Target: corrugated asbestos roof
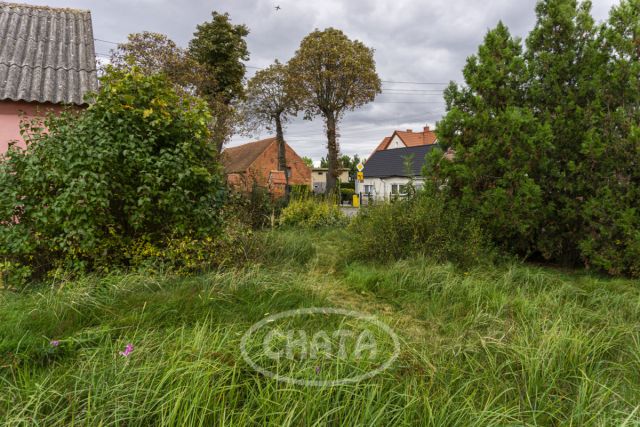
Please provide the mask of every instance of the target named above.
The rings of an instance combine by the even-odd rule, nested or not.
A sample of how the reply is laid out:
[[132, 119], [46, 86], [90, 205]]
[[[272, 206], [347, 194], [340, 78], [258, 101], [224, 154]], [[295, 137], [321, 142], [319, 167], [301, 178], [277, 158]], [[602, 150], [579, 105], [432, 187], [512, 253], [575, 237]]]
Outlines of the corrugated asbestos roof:
[[407, 171], [405, 167], [405, 159], [409, 156], [413, 156], [411, 167], [411, 172], [414, 177], [422, 175], [422, 168], [425, 163], [425, 159], [426, 155], [439, 145], [435, 144], [405, 148], [391, 149], [375, 152], [367, 161], [364, 168], [364, 178], [371, 178], [400, 177], [407, 177]]
[[65, 9], [0, 2], [0, 100], [26, 101], [31, 102], [84, 105], [84, 94], [90, 91], [96, 91], [98, 87], [94, 41], [90, 11]]

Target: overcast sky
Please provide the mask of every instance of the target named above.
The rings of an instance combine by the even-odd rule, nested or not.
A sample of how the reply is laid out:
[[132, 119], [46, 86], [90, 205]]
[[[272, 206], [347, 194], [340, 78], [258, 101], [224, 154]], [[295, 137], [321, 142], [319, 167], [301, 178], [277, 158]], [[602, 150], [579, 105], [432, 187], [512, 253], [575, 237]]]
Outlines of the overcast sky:
[[[535, 22], [534, 0], [238, 0], [22, 0], [26, 3], [89, 9], [93, 12], [94, 37], [116, 43], [126, 40], [127, 34], [146, 30], [164, 33], [182, 46], [187, 46], [197, 24], [210, 19], [210, 11], [229, 12], [233, 22], [246, 24], [251, 31], [248, 42], [251, 58], [247, 65], [251, 67], [265, 67], [276, 59], [285, 62], [292, 56], [304, 36], [317, 28], [321, 29], [331, 26], [341, 29], [352, 39], [358, 39], [374, 49], [378, 72], [384, 82], [383, 93], [372, 103], [346, 115], [340, 127], [342, 153], [368, 155], [383, 138], [397, 129], [420, 129], [427, 124], [433, 127], [443, 114], [444, 105], [440, 91], [450, 80], [461, 81], [461, 70], [467, 57], [475, 52], [487, 31], [502, 20], [515, 35], [526, 36]], [[297, 120], [287, 128], [286, 139], [298, 153], [318, 160], [326, 153], [324, 132], [321, 118], [312, 122]], [[618, 0], [593, 0], [593, 14], [597, 20], [605, 19], [611, 6]], [[114, 45], [96, 40], [96, 49], [99, 55], [106, 55]], [[232, 146], [249, 140], [242, 137], [234, 137]], [[256, 68], [248, 68], [248, 77]], [[265, 130], [261, 137], [270, 136]]]

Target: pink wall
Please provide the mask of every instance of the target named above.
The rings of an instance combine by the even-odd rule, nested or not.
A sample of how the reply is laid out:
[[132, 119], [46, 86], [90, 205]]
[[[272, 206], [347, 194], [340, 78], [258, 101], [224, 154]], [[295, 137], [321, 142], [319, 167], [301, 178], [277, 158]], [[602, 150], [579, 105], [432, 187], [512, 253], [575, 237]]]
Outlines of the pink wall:
[[28, 117], [42, 116], [51, 111], [58, 113], [64, 109], [62, 105], [30, 103], [21, 101], [17, 102], [11, 101], [0, 101], [0, 154], [5, 153], [8, 147], [8, 143], [13, 140], [22, 141], [20, 134], [20, 129], [21, 113], [24, 113]]

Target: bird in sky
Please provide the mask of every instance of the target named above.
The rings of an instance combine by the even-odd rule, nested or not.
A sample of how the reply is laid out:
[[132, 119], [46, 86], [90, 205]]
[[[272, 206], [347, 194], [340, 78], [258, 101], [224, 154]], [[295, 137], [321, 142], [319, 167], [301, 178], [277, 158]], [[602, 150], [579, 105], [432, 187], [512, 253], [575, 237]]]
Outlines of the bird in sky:
[[278, 11], [282, 9], [281, 8], [278, 4], [275, 8], [277, 12]]

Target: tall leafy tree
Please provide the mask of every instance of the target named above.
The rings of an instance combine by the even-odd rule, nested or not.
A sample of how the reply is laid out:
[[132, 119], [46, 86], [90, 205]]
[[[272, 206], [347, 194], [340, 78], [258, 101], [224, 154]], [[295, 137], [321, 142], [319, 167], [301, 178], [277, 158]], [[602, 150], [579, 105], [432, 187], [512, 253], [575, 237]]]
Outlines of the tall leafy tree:
[[445, 93], [448, 113], [438, 126], [439, 139], [446, 148], [454, 148], [456, 155], [453, 162], [443, 160], [442, 153], [434, 153], [430, 172], [446, 183], [452, 196], [463, 201], [463, 205], [472, 207], [496, 241], [510, 249], [526, 255], [535, 251], [536, 234], [544, 218], [543, 193], [539, 183], [549, 164], [550, 130], [538, 123], [531, 109], [524, 106], [528, 70], [524, 59], [521, 41], [511, 36], [506, 27], [500, 22], [496, 28], [488, 32], [476, 55], [470, 57], [464, 69], [466, 87], [459, 87], [452, 83]]
[[455, 156], [443, 160], [442, 153], [432, 154], [429, 173], [437, 188], [446, 188], [454, 207], [461, 206], [481, 220], [496, 242], [521, 254], [538, 253], [551, 260], [574, 264], [578, 262], [615, 274], [640, 275], [640, 176], [638, 160], [640, 153], [640, 0], [624, 0], [612, 9], [608, 22], [597, 26], [590, 14], [591, 2], [571, 0], [539, 0], [536, 7], [537, 22], [526, 41], [526, 50], [500, 25], [489, 33], [477, 55], [469, 59], [464, 71], [466, 87], [450, 86], [445, 93], [449, 113], [437, 126], [441, 144], [454, 150]]
[[275, 127], [278, 150], [278, 169], [285, 172], [288, 189], [288, 174], [286, 156], [286, 145], [284, 137], [284, 127], [290, 118], [297, 114], [297, 103], [293, 88], [291, 86], [287, 65], [282, 64], [276, 60], [274, 64], [263, 70], [258, 71], [248, 84], [246, 92], [246, 98], [243, 109], [246, 124], [250, 129], [267, 128]]
[[224, 143], [228, 140], [232, 132], [235, 111], [234, 104], [244, 96], [244, 89], [243, 85], [246, 69], [243, 61], [249, 60], [249, 53], [245, 39], [249, 32], [248, 28], [244, 25], [237, 25], [232, 23], [228, 14], [213, 12], [211, 21], [198, 25], [194, 36], [189, 45], [189, 53], [197, 61], [208, 69], [214, 79], [205, 89], [204, 95], [213, 107], [216, 118], [214, 129], [214, 135], [217, 148], [221, 151]]
[[358, 154], [355, 154], [352, 158], [348, 155], [342, 155], [340, 158], [340, 167], [349, 169], [349, 173], [352, 177], [356, 175], [357, 171], [357, 166], [361, 161], [361, 160]]
[[585, 261], [589, 264], [614, 274], [640, 275], [640, 205], [640, 0], [625, 0], [611, 10], [609, 21], [600, 29], [599, 46], [607, 61], [592, 74], [592, 81], [596, 81], [601, 89], [594, 100], [593, 109], [599, 112], [596, 122], [583, 142], [582, 150], [585, 160], [582, 166], [584, 179], [588, 181], [592, 190], [586, 195], [584, 205], [581, 210], [586, 227], [580, 246]]
[[345, 112], [359, 107], [374, 100], [376, 95], [381, 92], [381, 81], [376, 72], [373, 50], [359, 41], [350, 40], [342, 31], [333, 28], [329, 28], [322, 31], [316, 30], [303, 39], [297, 52], [290, 62], [291, 72], [297, 86], [301, 92], [302, 107], [305, 112], [305, 117], [309, 119], [318, 115], [323, 117], [326, 126], [328, 155], [327, 193], [334, 192], [336, 185], [339, 166], [339, 148], [337, 136], [337, 127]]
[[581, 206], [589, 190], [580, 177], [579, 165], [584, 159], [581, 154], [582, 143], [587, 135], [592, 123], [590, 107], [597, 96], [598, 86], [589, 82], [598, 69], [597, 60], [598, 53], [594, 43], [596, 28], [590, 13], [591, 1], [579, 2], [575, 0], [540, 0], [536, 7], [537, 23], [527, 39], [527, 62], [532, 75], [528, 85], [528, 101], [540, 122], [550, 127], [553, 135], [553, 164], [547, 168], [543, 185], [546, 189], [545, 204], [552, 212], [539, 238], [539, 248], [546, 257], [557, 259], [571, 265], [580, 259], [578, 243], [583, 236], [583, 224], [580, 213]]
[[312, 158], [305, 156], [303, 156], [302, 159], [305, 164], [306, 165], [310, 168], [312, 168], [314, 167], [314, 163]]
[[111, 53], [110, 62], [112, 66], [121, 69], [128, 69], [134, 66], [147, 75], [162, 73], [175, 85], [191, 93], [202, 92], [213, 76], [207, 76], [207, 69], [192, 58], [186, 50], [176, 45], [176, 43], [163, 34], [150, 32], [129, 34], [127, 43], [121, 43]]

